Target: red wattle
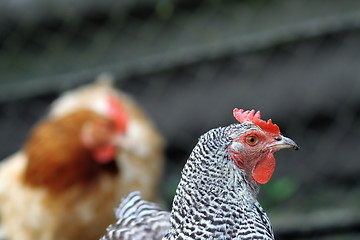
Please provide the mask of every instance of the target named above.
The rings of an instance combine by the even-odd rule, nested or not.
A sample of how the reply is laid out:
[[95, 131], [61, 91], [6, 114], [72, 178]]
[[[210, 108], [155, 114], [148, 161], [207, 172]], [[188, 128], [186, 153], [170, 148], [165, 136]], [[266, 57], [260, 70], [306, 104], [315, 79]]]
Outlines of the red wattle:
[[271, 153], [269, 153], [263, 160], [257, 163], [252, 172], [252, 176], [255, 181], [260, 184], [266, 184], [271, 178], [275, 169], [276, 162], [275, 161], [274, 155]]
[[117, 150], [115, 146], [103, 146], [96, 148], [93, 152], [94, 157], [97, 163], [104, 164], [111, 162], [114, 158], [116, 154], [116, 150]]

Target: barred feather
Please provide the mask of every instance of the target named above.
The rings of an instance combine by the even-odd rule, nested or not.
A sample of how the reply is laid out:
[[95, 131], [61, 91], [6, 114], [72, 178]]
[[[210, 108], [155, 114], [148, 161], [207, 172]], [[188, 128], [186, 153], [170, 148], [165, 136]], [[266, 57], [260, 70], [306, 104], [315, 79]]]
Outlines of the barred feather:
[[152, 214], [156, 213], [161, 210], [161, 208], [158, 204], [142, 200], [141, 197], [141, 193], [137, 191], [134, 191], [122, 200], [122, 202], [118, 208], [116, 210], [116, 214], [115, 214], [118, 219], [131, 217], [132, 216], [139, 218], [148, 216]]
[[115, 224], [110, 225], [107, 229], [107, 234], [100, 240], [130, 240], [161, 239], [167, 232], [170, 226], [170, 212], [162, 211], [159, 205], [154, 203], [148, 202], [142, 199], [140, 192], [134, 191], [122, 200], [122, 202], [116, 210], [115, 216], [119, 219]]

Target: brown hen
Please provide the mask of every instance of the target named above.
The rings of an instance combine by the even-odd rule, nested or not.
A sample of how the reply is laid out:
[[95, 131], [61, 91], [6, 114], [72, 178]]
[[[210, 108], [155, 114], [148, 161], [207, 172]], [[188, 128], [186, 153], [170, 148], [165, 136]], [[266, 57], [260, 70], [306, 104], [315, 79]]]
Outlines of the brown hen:
[[145, 199], [152, 201], [157, 200], [158, 187], [163, 167], [163, 139], [141, 108], [128, 96], [114, 89], [108, 81], [99, 81], [66, 93], [53, 103], [47, 116], [33, 129], [21, 150], [3, 161], [0, 166], [0, 212], [2, 224], [8, 240], [77, 240], [98, 239], [105, 231], [106, 226], [114, 221], [114, 209], [121, 198], [133, 190], [141, 191]]

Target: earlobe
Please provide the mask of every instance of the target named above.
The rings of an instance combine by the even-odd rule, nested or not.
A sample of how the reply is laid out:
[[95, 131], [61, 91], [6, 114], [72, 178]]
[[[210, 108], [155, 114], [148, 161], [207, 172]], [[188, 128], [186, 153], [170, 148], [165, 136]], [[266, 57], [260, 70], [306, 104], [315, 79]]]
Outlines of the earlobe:
[[234, 143], [233, 141], [229, 147], [229, 155], [232, 160], [233, 160], [237, 167], [244, 169], [245, 168], [245, 164], [243, 160], [244, 160], [242, 156], [241, 155], [242, 150], [243, 152], [244, 147], [241, 143], [234, 141]]
[[234, 152], [241, 152], [244, 148], [244, 147], [241, 143], [234, 141], [233, 141], [230, 146], [230, 150]]

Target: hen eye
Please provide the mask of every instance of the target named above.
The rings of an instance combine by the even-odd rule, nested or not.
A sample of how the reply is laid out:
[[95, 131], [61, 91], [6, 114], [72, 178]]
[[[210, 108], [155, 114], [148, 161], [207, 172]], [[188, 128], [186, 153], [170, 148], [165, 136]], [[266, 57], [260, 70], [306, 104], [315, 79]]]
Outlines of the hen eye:
[[246, 139], [247, 144], [248, 144], [252, 146], [256, 145], [258, 143], [258, 139], [257, 136], [254, 136], [253, 135], [246, 137]]

